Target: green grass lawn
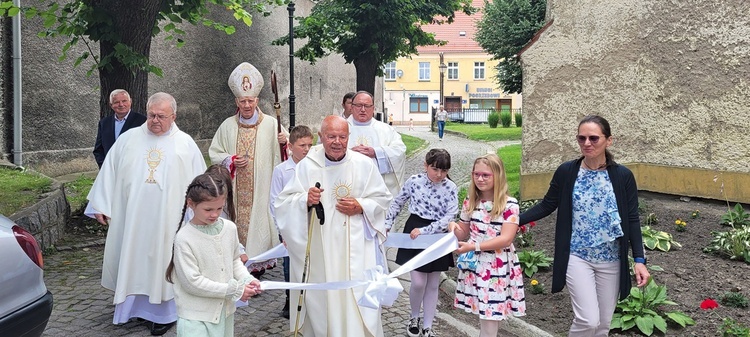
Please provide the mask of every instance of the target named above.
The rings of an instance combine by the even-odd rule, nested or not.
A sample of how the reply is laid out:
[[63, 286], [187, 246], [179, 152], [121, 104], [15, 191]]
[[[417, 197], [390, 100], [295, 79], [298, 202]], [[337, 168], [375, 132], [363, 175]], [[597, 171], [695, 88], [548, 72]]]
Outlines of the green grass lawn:
[[33, 204], [38, 201], [41, 194], [49, 191], [51, 186], [52, 181], [47, 178], [31, 172], [24, 172], [8, 168], [0, 168], [0, 185], [3, 189], [0, 189], [0, 214], [9, 216], [20, 210]]
[[475, 124], [453, 123], [450, 122], [446, 124], [446, 130], [458, 132], [465, 134], [470, 139], [480, 141], [490, 141], [513, 140], [521, 140], [521, 134], [522, 128], [518, 127], [514, 127], [504, 128], [500, 126], [494, 129], [489, 127], [489, 124]]
[[65, 190], [67, 199], [72, 211], [75, 212], [84, 208], [87, 202], [87, 197], [95, 179], [86, 176], [82, 174], [73, 181], [65, 183]]
[[403, 141], [407, 148], [406, 153], [406, 157], [409, 157], [415, 152], [422, 148], [426, 142], [425, 140], [405, 134], [401, 134], [402, 141]]
[[515, 145], [506, 146], [497, 150], [497, 155], [502, 159], [506, 172], [509, 190], [509, 195], [519, 198], [519, 183], [521, 159], [521, 147], [520, 143]]

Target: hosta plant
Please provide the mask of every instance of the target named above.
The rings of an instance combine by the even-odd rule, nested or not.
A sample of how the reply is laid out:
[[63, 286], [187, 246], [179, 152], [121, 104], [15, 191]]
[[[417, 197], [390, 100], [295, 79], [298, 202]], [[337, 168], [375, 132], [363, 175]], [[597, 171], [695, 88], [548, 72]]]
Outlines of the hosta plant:
[[662, 251], [667, 252], [674, 246], [679, 248], [682, 246], [678, 242], [674, 241], [672, 235], [669, 233], [652, 229], [648, 226], [642, 226], [641, 229], [643, 240], [644, 245], [647, 249], [652, 250], [658, 249]]
[[710, 242], [708, 247], [704, 248], [704, 251], [728, 257], [733, 260], [740, 260], [750, 264], [750, 226], [745, 227], [733, 228], [726, 232], [712, 232], [713, 240]]
[[727, 212], [721, 218], [720, 224], [733, 227], [733, 228], [744, 227], [750, 226], [750, 213], [746, 212], [741, 204], [737, 203], [733, 209], [729, 208]]
[[549, 268], [553, 260], [551, 257], [547, 256], [543, 250], [539, 251], [533, 250], [524, 250], [517, 253], [524, 275], [530, 278], [541, 268]]
[[667, 299], [667, 288], [663, 285], [657, 285], [651, 278], [646, 286], [641, 289], [636, 287], [631, 288], [630, 294], [626, 299], [619, 301], [612, 319], [611, 328], [625, 331], [636, 327], [643, 334], [650, 336], [657, 330], [662, 333], [666, 333], [667, 327], [667, 319], [683, 327], [696, 324], [692, 318], [681, 312], [677, 311], [665, 312], [661, 307], [667, 305], [676, 305], [676, 303]]

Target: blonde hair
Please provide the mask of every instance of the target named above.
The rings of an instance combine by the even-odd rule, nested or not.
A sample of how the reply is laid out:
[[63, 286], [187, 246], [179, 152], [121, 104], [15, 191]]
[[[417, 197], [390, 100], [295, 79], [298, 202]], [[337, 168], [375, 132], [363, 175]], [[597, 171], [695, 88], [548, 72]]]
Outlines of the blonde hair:
[[482, 163], [488, 166], [492, 170], [493, 176], [493, 207], [490, 213], [491, 220], [500, 216], [504, 210], [508, 199], [508, 187], [506, 175], [503, 162], [496, 154], [487, 154], [476, 159], [472, 167], [472, 182], [470, 185], [468, 193], [469, 203], [469, 210], [472, 211], [477, 208], [480, 200], [480, 192], [473, 180], [473, 171], [478, 163]]

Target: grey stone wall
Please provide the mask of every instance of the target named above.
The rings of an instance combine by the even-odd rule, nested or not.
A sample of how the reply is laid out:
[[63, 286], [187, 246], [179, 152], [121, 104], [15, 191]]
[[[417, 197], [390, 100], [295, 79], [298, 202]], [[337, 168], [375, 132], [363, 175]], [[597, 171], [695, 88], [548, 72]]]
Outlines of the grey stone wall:
[[70, 206], [67, 202], [62, 184], [54, 180], [51, 188], [51, 192], [45, 194], [40, 201], [35, 204], [16, 213], [9, 217], [12, 220], [18, 225], [29, 231], [36, 239], [43, 250], [54, 245], [57, 241], [64, 233], [66, 224], [70, 216]]
[[[285, 7], [276, 8], [270, 17], [255, 16], [253, 25], [249, 28], [233, 20], [229, 12], [217, 7], [213, 12], [226, 22], [236, 22], [237, 33], [230, 35], [202, 26], [184, 26], [186, 45], [179, 49], [159, 35], [152, 41], [151, 62], [164, 69], [164, 78], [151, 76], [149, 80], [149, 94], [162, 90], [174, 95], [178, 104], [177, 125], [206, 147], [222, 120], [235, 112], [234, 99], [226, 83], [231, 71], [240, 63], [246, 61], [256, 66], [263, 75], [266, 85], [261, 94], [260, 108], [267, 114], [275, 114], [272, 107], [273, 96], [270, 89], [270, 75], [272, 68], [277, 73], [283, 123], [288, 126], [289, 65], [288, 46], [271, 46], [270, 41], [288, 33], [288, 13]], [[71, 49], [69, 60], [57, 62], [64, 39], [39, 38], [35, 35], [43, 28], [38, 20], [24, 20], [22, 29], [24, 86], [24, 164], [52, 176], [96, 169], [91, 151], [95, 140], [98, 117], [98, 78], [96, 73], [91, 77], [84, 76], [89, 64], [85, 62], [78, 68], [71, 67], [75, 57], [86, 48], [82, 43]], [[295, 59], [296, 124], [319, 126], [321, 117], [340, 110], [340, 100], [344, 93], [354, 90], [356, 73], [353, 65], [345, 64], [342, 57], [335, 55], [320, 60], [314, 66]], [[312, 1], [297, 1], [295, 16], [307, 15], [312, 7]]]
[[553, 171], [561, 162], [579, 156], [579, 149], [575, 140], [577, 121], [586, 114], [600, 114], [610, 121], [615, 141], [611, 149], [619, 162], [649, 164], [746, 173], [750, 172], [750, 131], [750, 81], [750, 3], [742, 0], [648, 1], [637, 0], [613, 1], [596, 0], [574, 1], [549, 0], [548, 18], [555, 21], [521, 56], [524, 72], [524, 120], [522, 174], [529, 174]]

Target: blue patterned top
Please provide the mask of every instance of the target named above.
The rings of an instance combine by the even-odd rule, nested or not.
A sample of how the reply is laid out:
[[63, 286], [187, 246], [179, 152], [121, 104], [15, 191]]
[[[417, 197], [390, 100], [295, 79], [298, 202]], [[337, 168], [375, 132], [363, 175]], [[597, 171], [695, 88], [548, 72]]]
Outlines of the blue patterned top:
[[421, 173], [412, 176], [406, 180], [398, 195], [394, 198], [390, 205], [385, 221], [386, 229], [390, 230], [399, 212], [408, 199], [409, 203], [409, 212], [422, 218], [435, 220], [430, 225], [420, 228], [420, 234], [432, 234], [443, 233], [447, 231], [448, 222], [453, 221], [458, 211], [458, 190], [456, 184], [452, 181], [446, 178], [436, 184], [430, 181], [426, 173]]
[[590, 170], [580, 167], [574, 187], [572, 203], [573, 209], [571, 249], [571, 254], [591, 263], [602, 263], [619, 261], [619, 243], [616, 239], [623, 236], [621, 225], [621, 219], [619, 214], [612, 184], [607, 171]]

